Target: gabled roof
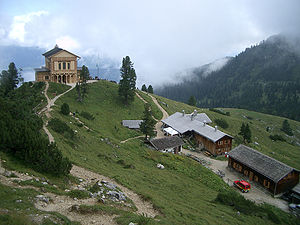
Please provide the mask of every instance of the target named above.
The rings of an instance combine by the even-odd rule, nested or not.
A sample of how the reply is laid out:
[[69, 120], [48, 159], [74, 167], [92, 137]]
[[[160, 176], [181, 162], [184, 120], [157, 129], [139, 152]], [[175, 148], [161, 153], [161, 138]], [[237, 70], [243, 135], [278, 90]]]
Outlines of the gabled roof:
[[172, 136], [168, 137], [155, 139], [151, 139], [150, 142], [154, 147], [154, 148], [158, 150], [162, 150], [177, 147], [183, 145], [184, 143], [180, 137], [176, 136]]
[[270, 179], [276, 183], [282, 179], [284, 177], [295, 169], [283, 163], [272, 158], [244, 145], [239, 145], [228, 153], [230, 157], [238, 161], [252, 169], [260, 174], [261, 174]]
[[[182, 134], [188, 131], [193, 131], [198, 134], [205, 137], [214, 142], [215, 142], [224, 137], [225, 136], [232, 138], [231, 136], [221, 131], [206, 124], [207, 122], [211, 122], [211, 121], [208, 116], [204, 113], [198, 114], [192, 119], [190, 114], [185, 114], [177, 112], [175, 113], [164, 120], [161, 121], [175, 130]], [[206, 123], [202, 122], [206, 121]]]
[[143, 120], [123, 120], [122, 123], [122, 125], [131, 129], [139, 129], [140, 127], [140, 125]]
[[56, 46], [52, 49], [48, 51], [43, 54], [42, 55], [48, 58], [57, 53], [61, 51], [65, 51], [79, 58], [80, 58], [79, 56], [75, 55], [75, 54], [68, 51], [64, 49], [58, 47], [58, 45], [54, 45]]

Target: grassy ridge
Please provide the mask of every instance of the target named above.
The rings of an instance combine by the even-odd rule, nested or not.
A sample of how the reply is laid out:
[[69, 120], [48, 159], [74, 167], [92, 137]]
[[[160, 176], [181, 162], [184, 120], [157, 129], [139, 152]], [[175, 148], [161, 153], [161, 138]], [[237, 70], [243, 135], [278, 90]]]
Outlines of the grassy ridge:
[[[77, 133], [73, 140], [52, 131], [58, 145], [69, 159], [76, 164], [113, 178], [120, 183], [140, 194], [146, 199], [151, 201], [162, 214], [155, 223], [162, 224], [221, 224], [272, 224], [272, 222], [263, 218], [241, 214], [237, 216], [235, 211], [230, 207], [215, 202], [216, 197], [220, 190], [229, 188], [219, 177], [199, 164], [185, 157], [157, 152], [149, 149], [139, 140], [132, 140], [122, 145], [119, 141], [142, 134], [137, 131], [130, 130], [121, 126], [121, 120], [126, 119], [140, 119], [143, 113], [144, 105], [142, 101], [136, 97], [132, 105], [125, 107], [117, 98], [117, 85], [104, 81], [98, 83], [90, 84], [87, 97], [82, 104], [76, 101], [76, 91], [73, 90], [58, 100], [57, 105], [52, 115], [66, 122]], [[63, 102], [68, 102], [72, 111], [85, 111], [91, 113], [96, 117], [92, 121], [79, 117], [92, 131], [78, 125], [75, 119], [69, 116], [64, 116], [59, 112], [60, 106]], [[156, 163], [161, 163], [165, 166], [165, 170], [156, 169]], [[175, 111], [177, 106], [169, 104]], [[281, 213], [279, 209], [274, 209], [275, 213]], [[195, 107], [186, 107], [191, 110]], [[120, 164], [120, 159], [125, 162]]]
[[[189, 105], [164, 98], [159, 96], [155, 96], [161, 105], [170, 115], [176, 112], [180, 112], [184, 109], [186, 113], [190, 113], [196, 108], [200, 113], [204, 111], [211, 119], [213, 121], [212, 126], [217, 125], [213, 122], [217, 119], [225, 119], [230, 126], [226, 129], [218, 128], [221, 130], [235, 137], [238, 135], [242, 123], [248, 123], [252, 133], [252, 142], [250, 146], [269, 156], [285, 163], [297, 169], [300, 169], [300, 130], [300, 122], [292, 120], [288, 120], [294, 132], [294, 136], [290, 137], [280, 130], [282, 123], [285, 118], [241, 109], [235, 109], [227, 108], [221, 109], [226, 112], [230, 112], [230, 116], [226, 116], [206, 109], [200, 109]], [[268, 137], [275, 134], [281, 134], [288, 142], [273, 141]], [[233, 143], [233, 147], [238, 146], [237, 138]], [[267, 127], [271, 127], [269, 131], [266, 131]], [[257, 141], [257, 145], [253, 143]]]

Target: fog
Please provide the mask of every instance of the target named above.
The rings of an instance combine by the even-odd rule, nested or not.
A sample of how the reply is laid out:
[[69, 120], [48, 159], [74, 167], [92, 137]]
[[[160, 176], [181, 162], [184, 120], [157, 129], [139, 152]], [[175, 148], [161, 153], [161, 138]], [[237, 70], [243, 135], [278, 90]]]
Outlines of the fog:
[[56, 44], [81, 56], [93, 54], [108, 57], [115, 61], [120, 62], [124, 56], [129, 55], [134, 63], [138, 79], [138, 86], [143, 83], [155, 85], [174, 80], [178, 72], [190, 68], [197, 67], [227, 56], [233, 56], [251, 45], [256, 44], [272, 35], [280, 33], [287, 33], [298, 34], [300, 25], [300, 0], [285, 1], [281, 0], [249, 1], [244, 0], [240, 1], [228, 0], [215, 1], [183, 0], [147, 1], [132, 0], [124, 1], [120, 0], [112, 1], [71, 1], [67, 0], [59, 1], [15, 1], [1, 0], [0, 5], [0, 44], [7, 45], [35, 46], [50, 49]]

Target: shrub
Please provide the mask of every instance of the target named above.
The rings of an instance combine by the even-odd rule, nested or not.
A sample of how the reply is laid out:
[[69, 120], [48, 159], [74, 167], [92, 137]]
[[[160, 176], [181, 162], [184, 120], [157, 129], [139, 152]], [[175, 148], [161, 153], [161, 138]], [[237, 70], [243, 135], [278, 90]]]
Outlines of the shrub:
[[222, 110], [217, 109], [213, 108], [209, 108], [209, 111], [212, 111], [223, 115], [230, 116], [230, 112], [225, 112]]
[[93, 115], [88, 112], [83, 111], [79, 114], [86, 119], [90, 120], [94, 120], [95, 118]]
[[70, 190], [72, 191], [68, 192], [68, 196], [72, 197], [73, 198], [82, 199], [87, 198], [89, 197], [89, 193], [87, 191], [79, 190]]
[[229, 125], [225, 119], [216, 119], [215, 122], [216, 124], [224, 129], [228, 128], [229, 126]]
[[69, 115], [70, 111], [69, 106], [67, 103], [63, 103], [61, 107], [61, 113], [65, 115]]
[[68, 137], [68, 136], [72, 138], [74, 137], [74, 133], [73, 131], [67, 124], [56, 118], [53, 118], [55, 119], [51, 119], [48, 123], [48, 126], [56, 132]]
[[288, 120], [284, 120], [282, 124], [282, 126], [281, 130], [287, 134], [287, 135], [292, 136], [293, 136], [293, 133], [289, 123], [288, 124]]
[[274, 135], [270, 135], [269, 138], [274, 141], [279, 141], [286, 142], [286, 140], [280, 135], [276, 134]]

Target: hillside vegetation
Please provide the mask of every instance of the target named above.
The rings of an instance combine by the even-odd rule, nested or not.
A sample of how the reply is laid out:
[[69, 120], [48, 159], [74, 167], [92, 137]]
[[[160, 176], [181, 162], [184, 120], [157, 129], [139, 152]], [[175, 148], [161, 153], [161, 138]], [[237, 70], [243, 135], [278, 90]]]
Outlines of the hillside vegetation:
[[[50, 129], [59, 147], [72, 162], [76, 164], [112, 178], [121, 184], [138, 193], [146, 200], [151, 201], [160, 214], [155, 220], [151, 220], [148, 224], [260, 224], [274, 224], [268, 212], [256, 215], [241, 213], [238, 217], [236, 211], [231, 206], [217, 202], [216, 198], [219, 193], [231, 189], [223, 180], [206, 168], [184, 156], [165, 154], [149, 149], [141, 140], [135, 139], [122, 144], [120, 142], [131, 137], [139, 136], [141, 133], [121, 126], [121, 120], [126, 119], [142, 119], [144, 103], [135, 96], [134, 101], [131, 105], [124, 106], [118, 98], [118, 88], [116, 84], [105, 81], [89, 84], [88, 94], [82, 103], [76, 102], [76, 90], [72, 90], [57, 101], [52, 116], [67, 124], [75, 133], [75, 137], [56, 132]], [[260, 117], [268, 123], [271, 116], [260, 114], [251, 115], [256, 119], [249, 121], [243, 117], [241, 113], [252, 113], [247, 111], [231, 110], [232, 116], [228, 117], [204, 110], [212, 119], [219, 118], [225, 118], [230, 125], [228, 130], [233, 136], [237, 134], [239, 124], [243, 121], [252, 122], [254, 127], [259, 126], [258, 132], [252, 136], [262, 134], [264, 138], [258, 141], [263, 148], [262, 151], [267, 151], [268, 141], [263, 131], [265, 127], [256, 118]], [[279, 143], [284, 149], [288, 149], [283, 158], [288, 164], [298, 167], [299, 157], [295, 146], [285, 143]], [[195, 108], [183, 104], [163, 99], [169, 106], [163, 105], [169, 113], [182, 110], [184, 107], [187, 111]], [[279, 209], [271, 208], [272, 213], [280, 219], [278, 223], [285, 223], [296, 224], [296, 220]], [[67, 101], [71, 111], [83, 122], [84, 126], [71, 116], [65, 116], [60, 113], [60, 106]], [[131, 220], [127, 216], [118, 219], [119, 224], [128, 224]], [[284, 150], [278, 147], [271, 150], [275, 152], [274, 157], [280, 155]], [[276, 122], [284, 119], [275, 117], [274, 122], [270, 125], [277, 129]], [[165, 166], [165, 170], [160, 170], [155, 167], [158, 162]], [[87, 113], [93, 115], [94, 119], [88, 119], [82, 116]], [[300, 124], [290, 120], [293, 129]]]
[[196, 96], [198, 107], [220, 107], [241, 108], [281, 116], [300, 121], [300, 68], [299, 39], [293, 40], [281, 35], [273, 36], [257, 45], [252, 46], [228, 61], [226, 65], [219, 70], [211, 73], [206, 77], [201, 70], [193, 72], [193, 76], [180, 83], [172, 85], [166, 85], [157, 91], [157, 94], [178, 101], [187, 102], [190, 96]]

